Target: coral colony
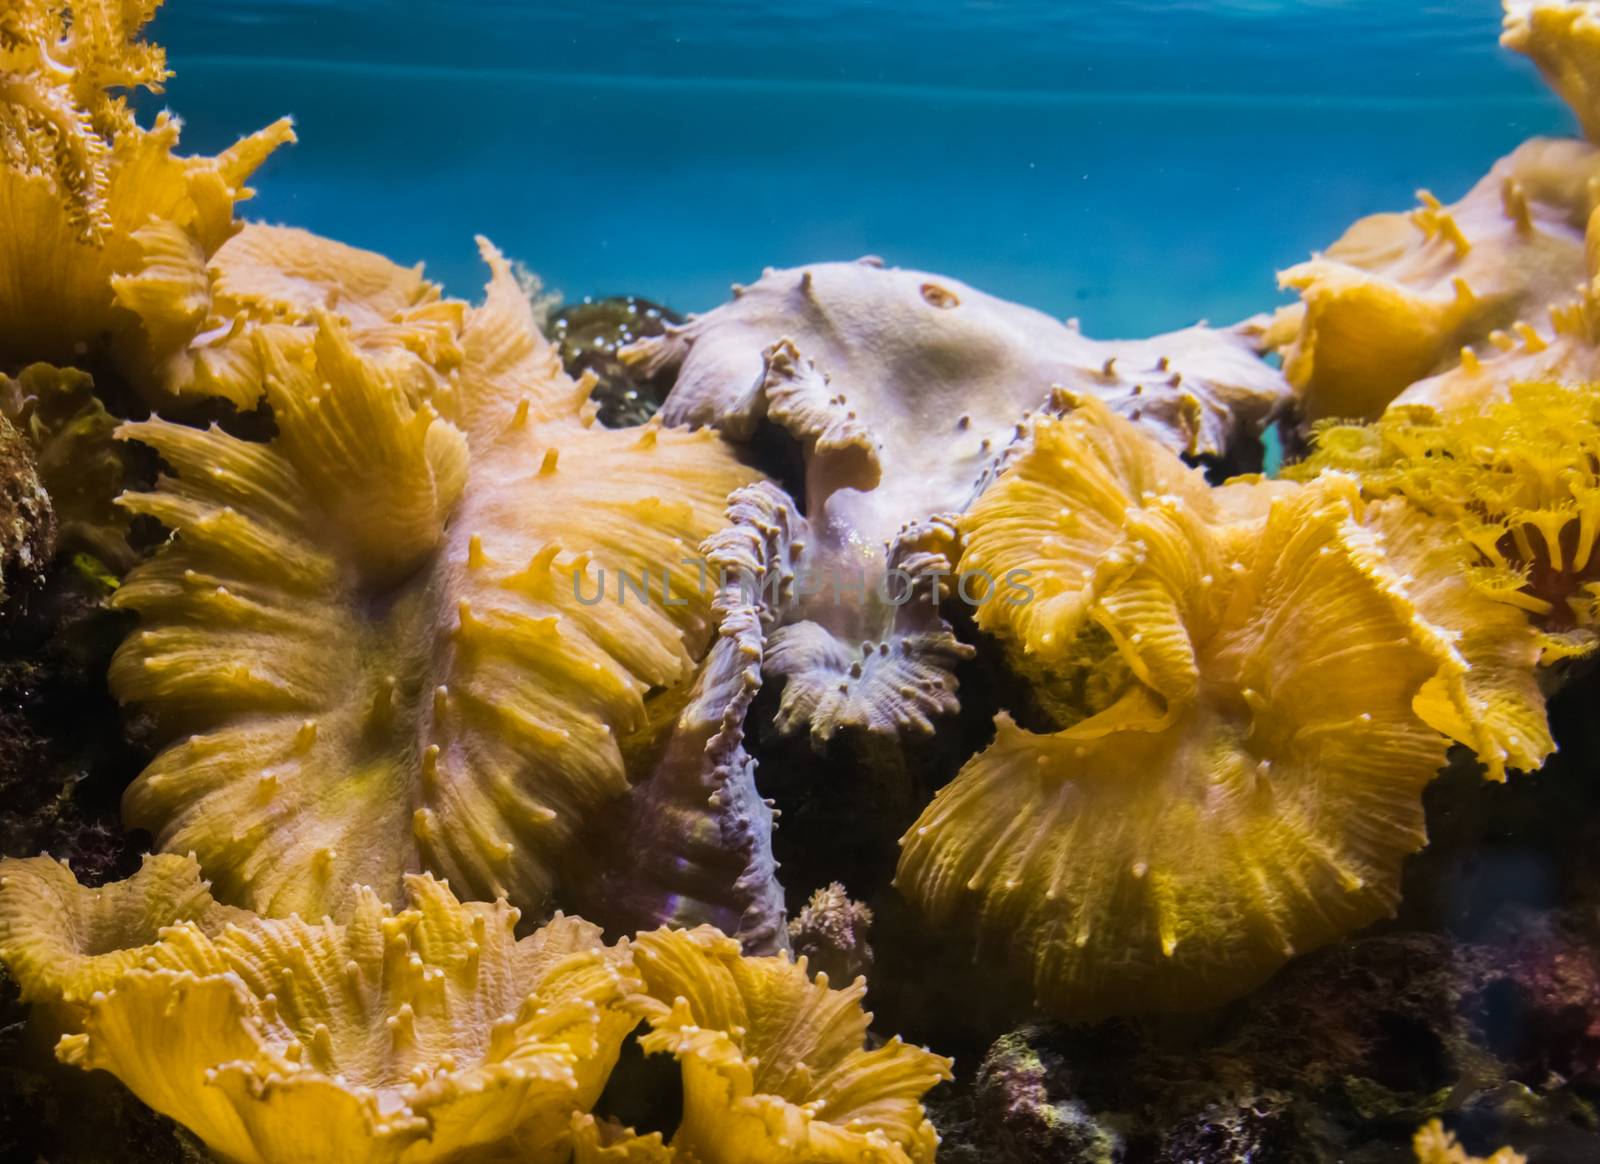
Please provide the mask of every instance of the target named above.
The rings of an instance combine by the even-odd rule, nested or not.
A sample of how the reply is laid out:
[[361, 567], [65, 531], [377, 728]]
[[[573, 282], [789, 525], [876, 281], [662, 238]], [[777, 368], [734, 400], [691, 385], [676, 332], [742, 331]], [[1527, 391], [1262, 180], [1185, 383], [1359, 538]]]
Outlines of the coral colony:
[[[1423, 792], [1464, 763], [1492, 782], [1531, 779], [1554, 752], [1546, 695], [1572, 679], [1600, 636], [1600, 145], [1530, 140], [1456, 202], [1374, 217], [1281, 278], [1300, 300], [1267, 318], [1124, 342], [1088, 339], [1075, 327], [940, 276], [871, 260], [768, 271], [726, 303], [617, 351], [611, 377], [671, 385], [658, 415], [611, 428], [598, 379], [572, 378], [501, 253], [482, 241], [488, 286], [479, 304], [446, 298], [419, 271], [296, 229], [240, 221], [251, 171], [294, 133], [286, 120], [213, 157], [180, 156], [177, 120], [141, 127], [125, 93], [168, 75], [161, 50], [139, 39], [159, 0], [15, 0], [0, 14], [0, 581], [10, 617], [70, 578], [76, 614], [49, 607], [56, 642], [111, 626], [117, 647], [74, 646], [74, 683], [103, 684], [125, 709], [123, 819], [152, 852], [57, 805], [0, 866], [0, 958], [61, 1062], [110, 1076], [186, 1131], [184, 1143], [236, 1164], [430, 1161], [926, 1164], [940, 1134], [982, 1114], [1000, 1096], [992, 1156], [961, 1160], [1117, 1160], [1137, 1133], [1050, 1099], [1041, 1030], [1007, 1034], [962, 1083], [980, 1114], [937, 1107], [952, 1061], [874, 1027], [862, 1003], [905, 996], [906, 955], [932, 942], [970, 961], [1013, 1018], [1090, 1022], [1214, 1009], [1249, 995], [1285, 1029], [1304, 957], [1395, 913], [1407, 859], [1428, 844]], [[790, 757], [786, 791], [853, 751], [859, 769], [906, 770], [932, 739], [957, 754], [926, 794], [883, 808], [864, 789], [851, 858], [781, 876], [774, 804], [752, 752]], [[1528, 55], [1600, 140], [1600, 10], [1564, 0], [1508, 0], [1505, 44]], [[1286, 1099], [1268, 1092], [1202, 1115], [1227, 1159], [1302, 1159], [1254, 1152]], [[1431, 1115], [1447, 1108], [1395, 1106], [1425, 1163], [1473, 1159]], [[1525, 973], [1527, 997], [1600, 997], [1569, 961]], [[1261, 437], [1273, 423], [1292, 463], [1261, 477]], [[1143, 1160], [1223, 1159], [1170, 1145]]]

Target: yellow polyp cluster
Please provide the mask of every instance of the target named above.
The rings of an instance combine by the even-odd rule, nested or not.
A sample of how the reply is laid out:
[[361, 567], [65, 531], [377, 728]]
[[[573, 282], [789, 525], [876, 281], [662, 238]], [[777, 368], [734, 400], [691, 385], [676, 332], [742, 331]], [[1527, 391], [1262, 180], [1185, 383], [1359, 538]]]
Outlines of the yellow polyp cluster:
[[1445, 1130], [1441, 1121], [1435, 1119], [1422, 1126], [1414, 1136], [1413, 1145], [1418, 1164], [1527, 1164], [1527, 1157], [1508, 1147], [1502, 1147], [1487, 1157], [1471, 1156], [1457, 1141], [1453, 1134]]
[[[357, 882], [397, 901], [405, 873], [432, 870], [473, 895], [543, 909], [567, 847], [595, 810], [628, 790], [618, 740], [643, 721], [645, 693], [683, 680], [710, 639], [710, 594], [688, 587], [670, 603], [614, 600], [618, 577], [676, 567], [722, 521], [726, 494], [752, 479], [711, 435], [652, 429], [651, 438], [594, 427], [585, 388], [566, 377], [501, 256], [486, 249], [494, 274], [486, 304], [470, 313], [460, 334], [460, 365], [445, 373], [405, 347], [374, 353], [324, 310], [305, 326], [259, 328], [252, 338], [279, 434], [267, 445], [157, 420], [127, 426], [126, 435], [155, 448], [171, 471], [154, 492], [126, 494], [123, 504], [172, 528], [172, 541], [126, 579], [114, 602], [142, 617], [111, 667], [114, 692], [151, 710], [171, 742], [127, 792], [125, 814], [171, 851], [193, 851], [226, 898], [272, 915], [339, 913]], [[583, 603], [585, 598], [607, 577], [605, 601]]]
[[113, 91], [143, 87], [159, 93], [168, 75], [163, 50], [138, 39], [162, 0], [13, 0], [0, 15], [0, 161], [7, 169], [48, 185], [60, 201], [76, 234], [86, 242], [100, 242], [113, 226], [107, 203], [111, 144], [116, 135], [134, 126], [125, 98]]
[[1550, 641], [1557, 656], [1586, 648], [1600, 625], [1600, 560], [1594, 550], [1600, 531], [1600, 390], [1592, 385], [1543, 382], [1511, 385], [1505, 400], [1443, 412], [1423, 406], [1394, 406], [1372, 425], [1330, 425], [1317, 429], [1314, 454], [1288, 472], [1304, 480], [1329, 469], [1355, 473], [1368, 497], [1404, 497], [1416, 507], [1449, 523], [1471, 549], [1472, 579], [1479, 592], [1527, 613], [1541, 626], [1563, 637]]
[[[408, 908], [395, 912], [366, 889], [357, 893], [347, 923], [265, 919], [234, 910], [226, 922], [207, 912], [194, 862], [158, 856], [135, 879], [91, 892], [35, 862], [0, 862], [0, 952], [31, 997], [78, 1001], [78, 1029], [62, 1038], [56, 1052], [65, 1063], [112, 1072], [149, 1106], [183, 1123], [222, 1158], [242, 1164], [403, 1163], [514, 1153], [518, 1160], [564, 1164], [572, 1117], [593, 1105], [636, 1018], [627, 1003], [639, 984], [623, 947], [606, 947], [594, 925], [561, 916], [520, 941], [514, 932], [518, 912], [504, 904], [460, 904], [445, 884], [424, 875], [407, 879]], [[27, 955], [81, 929], [77, 942], [108, 950], [41, 963]], [[143, 922], [165, 921], [156, 937], [125, 920], [113, 935], [110, 910], [132, 909]], [[171, 893], [174, 884], [190, 887], [186, 902]], [[145, 944], [113, 952], [118, 940]]]
[[1585, 234], [1600, 176], [1600, 150], [1584, 142], [1534, 138], [1503, 159], [1458, 202], [1447, 207], [1425, 190], [1413, 212], [1382, 214], [1360, 220], [1323, 253], [1280, 274], [1280, 283], [1301, 293], [1302, 302], [1282, 309], [1266, 330], [1264, 344], [1283, 353], [1285, 374], [1300, 396], [1301, 411], [1307, 418], [1373, 419], [1407, 386], [1460, 364], [1466, 367], [1509, 346], [1542, 342], [1525, 322], [1566, 301], [1586, 276]]
[[1123, 665], [1121, 690], [1105, 690], [1055, 732], [1034, 734], [1001, 715], [995, 742], [960, 771], [905, 836], [896, 884], [938, 922], [974, 927], [981, 948], [999, 952], [1030, 975], [1041, 1007], [1071, 1017], [1209, 1006], [1246, 992], [1290, 956], [1338, 937], [1394, 909], [1402, 859], [1425, 842], [1420, 792], [1442, 764], [1448, 736], [1472, 747], [1497, 779], [1510, 767], [1537, 767], [1552, 748], [1536, 681], [1537, 635], [1518, 614], [1474, 594], [1452, 563], [1426, 557], [1447, 538], [1402, 504], [1366, 506], [1350, 479], [1330, 474], [1309, 486], [1261, 481], [1215, 490], [1098, 403], [1082, 398], [1067, 417], [1035, 420], [1031, 441], [962, 521], [962, 569], [1030, 570], [1031, 603], [986, 605], [987, 627], [1023, 658], [1049, 660], [1032, 674], [1067, 684], [1074, 662], [1099, 664], [1103, 649], [1074, 648], [1086, 635], [1113, 648]]
[[[638, 937], [632, 952], [650, 1001], [643, 1006], [652, 1030], [639, 1040], [647, 1053], [671, 1053], [683, 1064], [684, 1114], [670, 1145], [677, 1159], [701, 1164], [932, 1164], [939, 1139], [920, 1106], [923, 1093], [950, 1076], [951, 1061], [895, 1039], [873, 1050], [865, 1049], [869, 1015], [860, 1007], [866, 984], [861, 978], [845, 989], [831, 989], [826, 976], [809, 977], [804, 963], [781, 957], [741, 957], [738, 944], [706, 926], [692, 931], [661, 930]], [[643, 1161], [658, 1159], [642, 1151], [616, 1159]]]

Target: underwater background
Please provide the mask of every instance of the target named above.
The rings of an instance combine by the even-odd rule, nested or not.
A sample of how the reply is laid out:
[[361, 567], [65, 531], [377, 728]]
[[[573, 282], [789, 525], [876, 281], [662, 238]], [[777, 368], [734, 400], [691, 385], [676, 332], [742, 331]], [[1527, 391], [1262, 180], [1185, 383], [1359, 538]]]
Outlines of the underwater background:
[[1363, 214], [1409, 206], [1419, 185], [1456, 198], [1491, 162], [1533, 134], [1571, 134], [1574, 119], [1526, 60], [1498, 48], [1498, 0], [891, 0], [486, 2], [474, 0], [169, 0], [151, 28], [176, 73], [161, 101], [184, 115], [188, 147], [210, 152], [287, 111], [296, 117], [301, 141], [268, 162], [249, 213], [418, 262], [453, 295], [475, 295], [482, 278], [472, 236], [482, 232], [570, 299], [630, 292], [685, 310], [708, 310], [763, 268], [878, 253], [892, 264], [951, 273], [991, 293], [1081, 321], [1091, 335], [1144, 335], [1206, 319], [1227, 323], [1278, 303], [1272, 273], [1302, 259]]

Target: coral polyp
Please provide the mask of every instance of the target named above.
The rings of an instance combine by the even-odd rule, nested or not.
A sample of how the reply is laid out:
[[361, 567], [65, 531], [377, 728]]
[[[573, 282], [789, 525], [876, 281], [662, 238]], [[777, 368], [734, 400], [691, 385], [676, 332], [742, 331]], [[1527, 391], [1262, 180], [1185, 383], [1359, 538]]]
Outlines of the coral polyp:
[[272, 914], [339, 912], [356, 883], [397, 901], [404, 874], [427, 870], [449, 877], [463, 892], [543, 909], [567, 847], [591, 814], [628, 790], [617, 740], [642, 721], [646, 692], [684, 680], [710, 637], [709, 595], [688, 587], [670, 603], [581, 602], [597, 573], [660, 576], [722, 523], [723, 498], [752, 477], [709, 434], [593, 428], [586, 386], [567, 379], [537, 331], [508, 266], [492, 249], [489, 299], [467, 319], [461, 367], [442, 379], [422, 358], [379, 359], [357, 348], [350, 330], [323, 313], [312, 327], [264, 328], [255, 339], [279, 433], [269, 445], [152, 419], [124, 431], [159, 452], [171, 471], [154, 492], [125, 494], [123, 505], [172, 527], [172, 541], [130, 575], [114, 601], [142, 618], [111, 668], [117, 695], [146, 706], [172, 741], [127, 793], [126, 814], [171, 850], [193, 852], [226, 898]]

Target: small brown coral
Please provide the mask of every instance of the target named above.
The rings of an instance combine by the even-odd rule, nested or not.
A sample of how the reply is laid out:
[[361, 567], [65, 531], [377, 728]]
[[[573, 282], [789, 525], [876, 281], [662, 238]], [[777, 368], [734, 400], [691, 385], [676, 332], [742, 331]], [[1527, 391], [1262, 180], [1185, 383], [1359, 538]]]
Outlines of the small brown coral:
[[1600, 23], [1593, 4], [1585, 0], [1504, 0], [1505, 18], [1501, 44], [1528, 56], [1538, 67], [1548, 83], [1574, 111], [1590, 141], [1600, 141]]

